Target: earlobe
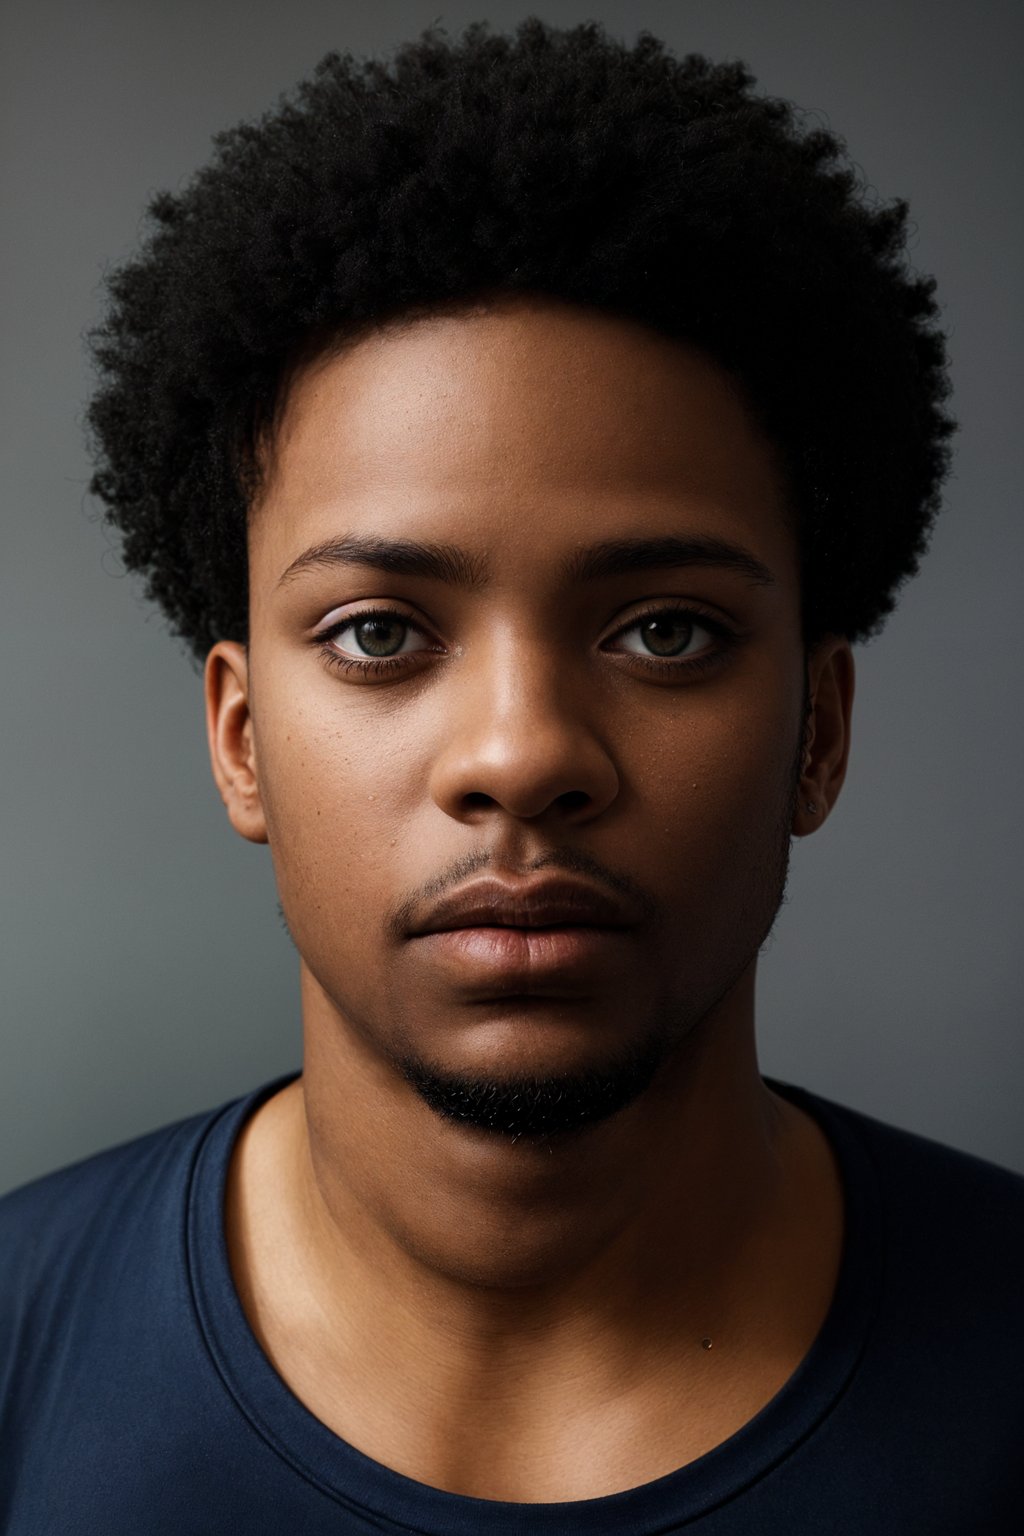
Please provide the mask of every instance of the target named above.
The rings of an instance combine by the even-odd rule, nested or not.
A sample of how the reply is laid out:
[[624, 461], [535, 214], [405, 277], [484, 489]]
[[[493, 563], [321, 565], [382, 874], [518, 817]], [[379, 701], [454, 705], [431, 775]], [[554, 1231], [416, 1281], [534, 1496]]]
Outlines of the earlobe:
[[824, 823], [841, 790], [845, 777], [849, 753], [855, 670], [851, 648], [844, 636], [826, 636], [815, 648], [808, 661], [808, 679], [810, 706], [807, 720], [802, 763], [792, 830], [793, 836], [806, 836]]
[[207, 733], [213, 775], [232, 825], [241, 836], [252, 842], [264, 843], [268, 841], [264, 811], [260, 795], [250, 703], [249, 665], [246, 648], [238, 642], [220, 641], [208, 652], [204, 674]]

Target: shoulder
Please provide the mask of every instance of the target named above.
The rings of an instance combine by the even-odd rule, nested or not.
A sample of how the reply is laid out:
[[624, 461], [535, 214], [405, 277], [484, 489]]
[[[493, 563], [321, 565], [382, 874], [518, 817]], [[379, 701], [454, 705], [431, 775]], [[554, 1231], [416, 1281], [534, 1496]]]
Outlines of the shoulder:
[[925, 1308], [982, 1304], [994, 1326], [1001, 1317], [1024, 1341], [1024, 1176], [994, 1162], [828, 1099], [807, 1094], [808, 1105], [826, 1127], [860, 1152], [848, 1166], [860, 1167], [882, 1228], [890, 1288], [905, 1291], [908, 1305]]
[[982, 1224], [997, 1213], [1008, 1218], [1008, 1225], [998, 1228], [1012, 1243], [1024, 1240], [1024, 1175], [972, 1153], [887, 1122], [850, 1107], [827, 1101], [832, 1112], [842, 1117], [866, 1147], [891, 1200], [911, 1199], [921, 1219], [947, 1222], [954, 1202], [960, 1215]]
[[189, 1116], [94, 1154], [20, 1186], [0, 1197], [0, 1326], [44, 1292], [58, 1292], [70, 1283], [79, 1285], [112, 1251], [122, 1251], [156, 1223], [171, 1217], [194, 1154], [206, 1130], [221, 1110], [215, 1109]]
[[839, 1133], [846, 1144], [853, 1140], [867, 1154], [887, 1193], [895, 1200], [913, 1194], [915, 1206], [923, 1215], [948, 1212], [950, 1199], [966, 1199], [972, 1210], [998, 1207], [1019, 1221], [1024, 1218], [1024, 1175], [977, 1155], [881, 1119], [849, 1105], [787, 1082], [766, 1078], [767, 1082], [813, 1114], [829, 1133]]

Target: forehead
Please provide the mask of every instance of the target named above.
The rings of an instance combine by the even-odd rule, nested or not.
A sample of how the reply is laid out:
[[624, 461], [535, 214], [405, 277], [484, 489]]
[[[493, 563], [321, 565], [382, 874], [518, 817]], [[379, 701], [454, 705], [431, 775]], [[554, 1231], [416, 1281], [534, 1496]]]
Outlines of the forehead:
[[289, 387], [268, 458], [264, 486], [251, 522], [250, 560], [255, 586], [277, 578], [308, 547], [350, 533], [449, 541], [472, 549], [491, 576], [543, 566], [588, 540], [637, 534], [696, 534], [752, 540], [779, 565], [794, 564], [780, 463], [729, 375], [700, 351], [626, 318], [533, 296], [383, 326], [300, 369]]

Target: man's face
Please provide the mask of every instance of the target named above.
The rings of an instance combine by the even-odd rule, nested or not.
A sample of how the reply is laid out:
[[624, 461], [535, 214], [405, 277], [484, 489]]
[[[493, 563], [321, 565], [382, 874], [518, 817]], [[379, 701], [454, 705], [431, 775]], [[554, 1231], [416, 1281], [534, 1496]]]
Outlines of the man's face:
[[[258, 807], [244, 832], [269, 839], [283, 912], [306, 969], [321, 1051], [342, 1030], [436, 1108], [503, 1132], [550, 1129], [597, 1119], [641, 1095], [659, 1064], [750, 974], [783, 895], [801, 743], [804, 690], [796, 544], [784, 513], [778, 462], [723, 372], [692, 349], [609, 315], [536, 299], [383, 331], [301, 372], [292, 385], [251, 529], [248, 689]], [[508, 975], [407, 930], [460, 882], [494, 872], [507, 878], [537, 871], [581, 873], [625, 902], [635, 925], [597, 941], [580, 962]], [[468, 580], [306, 553], [344, 540], [443, 546]], [[598, 545], [674, 539], [693, 545], [672, 564], [619, 563], [585, 575], [568, 564]]]

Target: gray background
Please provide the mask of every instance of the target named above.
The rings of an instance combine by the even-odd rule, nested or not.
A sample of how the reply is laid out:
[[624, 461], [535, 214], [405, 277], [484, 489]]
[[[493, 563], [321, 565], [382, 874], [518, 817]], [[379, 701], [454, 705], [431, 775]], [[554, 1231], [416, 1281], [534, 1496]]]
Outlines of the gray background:
[[89, 498], [80, 418], [90, 383], [80, 336], [100, 312], [102, 271], [133, 250], [148, 197], [185, 179], [208, 155], [211, 133], [267, 107], [331, 49], [388, 50], [439, 16], [452, 36], [481, 15], [503, 30], [534, 10], [555, 25], [596, 18], [628, 43], [646, 26], [676, 50], [744, 58], [764, 90], [790, 97], [842, 134], [879, 195], [911, 199], [914, 264], [939, 278], [959, 422], [955, 471], [929, 559], [879, 640], [859, 648], [851, 772], [838, 810], [823, 832], [795, 846], [789, 898], [761, 963], [759, 1022], [763, 1070], [1024, 1171], [1021, 915], [1021, 743], [1022, 393], [1021, 8], [1014, 3], [811, 3], [752, 0], [478, 6], [209, 0], [9, 0], [2, 13], [2, 503], [0, 726], [2, 761], [0, 1189], [233, 1096], [301, 1063], [296, 958], [278, 920], [269, 855], [232, 834], [208, 772], [199, 677], [124, 572]]

